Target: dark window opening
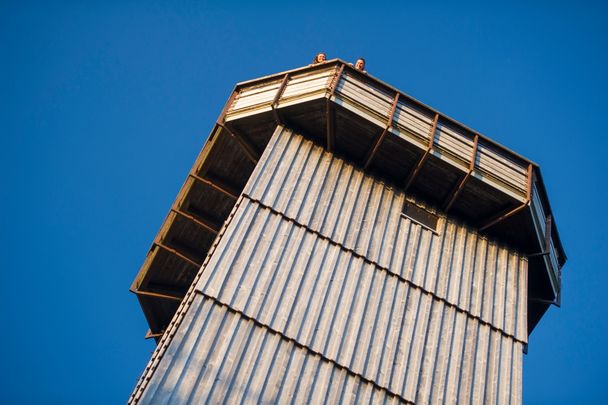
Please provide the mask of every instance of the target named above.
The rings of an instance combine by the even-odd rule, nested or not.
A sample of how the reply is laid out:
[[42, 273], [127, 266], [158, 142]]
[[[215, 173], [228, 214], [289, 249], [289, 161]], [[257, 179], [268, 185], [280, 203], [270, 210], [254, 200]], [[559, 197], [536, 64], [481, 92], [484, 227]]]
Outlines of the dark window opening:
[[408, 218], [421, 225], [429, 229], [434, 232], [438, 232], [437, 231], [438, 216], [408, 201], [405, 201], [402, 210], [402, 214]]

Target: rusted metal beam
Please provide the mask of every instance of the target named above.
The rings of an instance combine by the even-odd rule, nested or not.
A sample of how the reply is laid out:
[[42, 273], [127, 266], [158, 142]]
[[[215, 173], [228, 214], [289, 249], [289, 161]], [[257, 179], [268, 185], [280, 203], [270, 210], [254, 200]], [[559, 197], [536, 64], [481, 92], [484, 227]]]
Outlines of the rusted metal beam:
[[335, 143], [335, 128], [334, 130], [335, 123], [334, 110], [331, 99], [334, 95], [338, 84], [342, 76], [345, 64], [341, 64], [339, 69], [329, 86], [330, 91], [326, 99], [326, 135], [327, 149], [330, 153], [334, 151]]
[[215, 225], [210, 221], [197, 215], [195, 216], [175, 208], [171, 208], [171, 211], [185, 218], [210, 231], [214, 233], [219, 233], [220, 228]]
[[147, 291], [139, 290], [136, 289], [131, 291], [137, 295], [146, 296], [163, 299], [176, 301], [181, 302], [183, 298], [183, 297], [174, 296], [169, 294], [159, 293]]
[[152, 338], [156, 339], [162, 337], [164, 333], [164, 331], [158, 332], [159, 333], [153, 332], [149, 329], [148, 330], [144, 338], [145, 339], [152, 339]]
[[278, 107], [278, 103], [284, 91], [289, 80], [289, 74], [285, 74], [278, 89], [271, 106], [277, 125], [282, 125], [284, 124], [281, 118], [277, 108]]
[[245, 137], [241, 134], [237, 133], [222, 123], [218, 122], [217, 124], [223, 128], [230, 136], [234, 138], [241, 147], [248, 158], [256, 165], [258, 161], [260, 156], [256, 150]]
[[438, 122], [439, 116], [436, 112], [431, 129], [429, 132], [429, 143], [427, 148], [420, 159], [417, 164], [408, 177], [405, 182], [404, 191], [407, 191], [419, 173], [428, 157], [429, 157], [432, 151], [434, 144], [434, 137]]
[[235, 200], [239, 197], [240, 193], [230, 186], [221, 183], [216, 180], [209, 180], [211, 179], [201, 177], [193, 173], [190, 173], [189, 176], [201, 183], [209, 186], [218, 191]]
[[475, 134], [473, 142], [472, 154], [470, 163], [469, 168], [467, 172], [456, 186], [452, 191], [446, 200], [444, 204], [444, 209], [445, 213], [449, 213], [448, 212], [456, 200], [462, 190], [463, 190], [466, 183], [471, 176], [474, 170], [478, 146], [479, 135]]
[[532, 195], [533, 172], [533, 166], [530, 162], [528, 165], [527, 176], [527, 202], [531, 201]]
[[167, 251], [175, 255], [185, 261], [198, 268], [200, 268], [202, 264], [203, 263], [198, 263], [195, 261], [191, 259], [174, 249], [167, 246], [160, 242], [155, 242], [154, 244]]
[[483, 222], [479, 227], [479, 231], [483, 231], [496, 224], [516, 214], [522, 210], [528, 205], [528, 200], [526, 202], [514, 208], [511, 208], [506, 210]]
[[531, 199], [532, 187], [533, 167], [531, 163], [528, 165], [527, 182], [527, 196], [526, 200], [520, 205], [514, 208], [506, 210], [496, 215], [481, 223], [479, 227], [479, 231], [483, 231], [512, 216], [516, 214], [525, 208], [530, 204]]
[[393, 100], [389, 113], [386, 126], [376, 141], [373, 147], [371, 148], [366, 157], [363, 166], [365, 171], [371, 164], [378, 150], [389, 131], [392, 126], [395, 112], [399, 99], [400, 94], [397, 92]]

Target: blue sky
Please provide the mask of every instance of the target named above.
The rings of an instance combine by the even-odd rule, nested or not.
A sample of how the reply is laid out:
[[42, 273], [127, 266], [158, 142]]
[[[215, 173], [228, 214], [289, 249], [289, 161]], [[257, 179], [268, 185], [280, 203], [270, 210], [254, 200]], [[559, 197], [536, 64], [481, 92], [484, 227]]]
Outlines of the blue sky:
[[606, 185], [605, 130], [608, 59], [607, 8], [599, 3], [563, 2], [493, 6], [484, 3], [424, 3], [387, 2], [293, 5], [267, 2], [224, 6], [183, 2], [173, 6], [130, 1], [80, 4], [0, 2], [0, 190], [1, 312], [0, 357], [1, 403], [120, 403], [126, 400], [153, 350], [153, 342], [142, 340], [147, 327], [135, 297], [127, 291], [167, 211], [235, 82], [305, 65], [318, 50], [350, 61], [364, 55], [370, 73], [540, 164], [569, 261], [564, 269], [562, 309], [551, 308], [530, 338], [529, 354], [524, 358], [524, 403], [606, 402], [605, 379], [608, 360], [606, 301]]

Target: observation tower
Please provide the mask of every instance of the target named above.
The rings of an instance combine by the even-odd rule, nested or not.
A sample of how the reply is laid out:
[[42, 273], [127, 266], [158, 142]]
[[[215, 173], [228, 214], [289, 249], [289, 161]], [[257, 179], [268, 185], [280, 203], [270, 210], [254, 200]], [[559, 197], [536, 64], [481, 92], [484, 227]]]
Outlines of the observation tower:
[[550, 305], [560, 303], [561, 269], [566, 259], [538, 165], [342, 60], [335, 59], [237, 84], [179, 192], [131, 288], [138, 298], [157, 346], [130, 399], [129, 403], [257, 403], [262, 402], [333, 403], [521, 403], [523, 354], [530, 334]]

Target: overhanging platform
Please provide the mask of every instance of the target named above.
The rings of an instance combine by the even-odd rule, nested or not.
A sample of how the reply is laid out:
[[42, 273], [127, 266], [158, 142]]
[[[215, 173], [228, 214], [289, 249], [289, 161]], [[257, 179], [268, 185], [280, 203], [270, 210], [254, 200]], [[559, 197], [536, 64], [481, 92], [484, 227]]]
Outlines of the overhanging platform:
[[530, 161], [369, 75], [357, 71], [339, 59], [241, 83], [237, 85], [171, 209], [131, 289], [137, 294], [151, 329], [151, 336], [158, 336], [167, 326], [228, 216], [277, 125], [284, 125], [306, 136], [335, 154], [374, 174], [385, 182], [433, 205], [495, 239], [529, 255], [529, 285], [528, 318], [529, 332], [533, 329], [551, 303], [559, 304], [562, 267], [566, 259], [538, 166]]

